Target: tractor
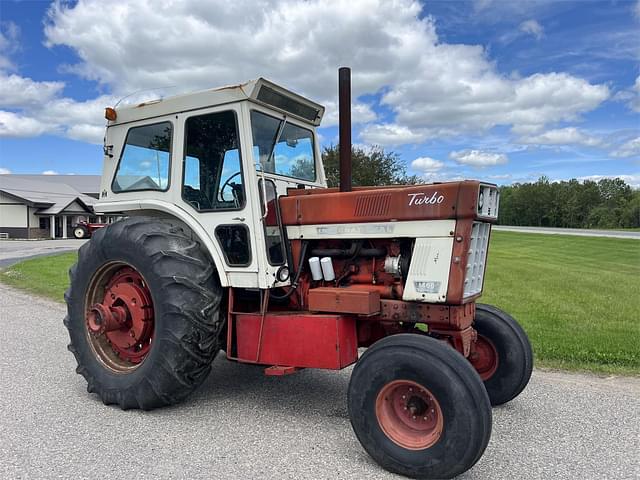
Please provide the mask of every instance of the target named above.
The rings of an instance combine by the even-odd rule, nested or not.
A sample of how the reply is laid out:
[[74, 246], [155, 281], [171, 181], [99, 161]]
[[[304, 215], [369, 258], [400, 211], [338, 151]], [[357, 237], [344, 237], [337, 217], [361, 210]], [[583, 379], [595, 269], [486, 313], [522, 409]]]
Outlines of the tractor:
[[80, 249], [77, 264], [71, 268], [65, 321], [74, 355], [89, 392], [123, 409], [151, 409], [181, 402], [208, 378], [215, 355], [223, 349], [228, 360], [262, 366], [266, 375], [283, 376], [308, 368], [338, 370], [353, 366], [346, 399], [352, 429], [365, 450], [384, 470], [416, 478], [451, 478], [471, 468], [483, 454], [492, 433], [492, 406], [510, 401], [522, 392], [532, 375], [532, 350], [525, 332], [510, 315], [493, 306], [476, 303], [482, 293], [492, 224], [498, 220], [499, 194], [496, 185], [479, 181], [387, 186], [353, 186], [351, 176], [351, 69], [339, 69], [339, 116], [340, 188], [327, 188], [317, 132], [325, 107], [264, 79], [107, 110], [103, 172], [96, 212], [123, 213], [127, 217], [96, 231]]

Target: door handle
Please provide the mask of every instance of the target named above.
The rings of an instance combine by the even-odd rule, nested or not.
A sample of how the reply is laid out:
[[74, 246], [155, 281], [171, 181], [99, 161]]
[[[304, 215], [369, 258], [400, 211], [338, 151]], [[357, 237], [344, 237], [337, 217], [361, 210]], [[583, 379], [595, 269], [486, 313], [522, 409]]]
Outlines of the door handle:
[[232, 220], [234, 220], [238, 221], [243, 222], [245, 221], [245, 217], [233, 217]]

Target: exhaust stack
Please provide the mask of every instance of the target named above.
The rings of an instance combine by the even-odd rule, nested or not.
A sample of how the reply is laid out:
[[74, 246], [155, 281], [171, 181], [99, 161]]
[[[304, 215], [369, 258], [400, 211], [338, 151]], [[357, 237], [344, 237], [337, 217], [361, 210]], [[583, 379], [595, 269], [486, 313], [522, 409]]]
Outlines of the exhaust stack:
[[351, 146], [351, 71], [349, 67], [340, 67], [338, 72], [339, 104], [339, 143], [340, 173], [340, 192], [350, 192], [352, 189], [352, 169]]

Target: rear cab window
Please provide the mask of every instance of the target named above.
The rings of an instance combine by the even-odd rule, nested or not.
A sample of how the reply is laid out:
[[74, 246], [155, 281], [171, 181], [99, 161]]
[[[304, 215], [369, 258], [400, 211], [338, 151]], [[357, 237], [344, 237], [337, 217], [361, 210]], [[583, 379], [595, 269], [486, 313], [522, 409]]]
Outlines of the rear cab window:
[[113, 193], [147, 190], [167, 191], [169, 184], [169, 177], [173, 128], [169, 121], [129, 128], [118, 166], [111, 186]]

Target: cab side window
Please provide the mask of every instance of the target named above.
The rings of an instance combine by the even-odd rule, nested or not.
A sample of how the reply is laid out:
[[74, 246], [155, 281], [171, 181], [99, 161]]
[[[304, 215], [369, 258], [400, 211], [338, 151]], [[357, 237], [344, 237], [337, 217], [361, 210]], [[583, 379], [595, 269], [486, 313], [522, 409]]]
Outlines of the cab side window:
[[245, 202], [245, 191], [243, 182], [236, 115], [232, 110], [195, 116], [188, 118], [185, 125], [185, 155], [183, 161], [183, 178], [182, 195], [184, 200], [197, 210], [201, 211], [214, 210], [228, 210], [243, 209]]
[[128, 131], [123, 150], [112, 185], [112, 192], [120, 192], [146, 190], [158, 190], [163, 191], [168, 189], [170, 156], [172, 137], [172, 125], [169, 121], [155, 124], [133, 127]]

